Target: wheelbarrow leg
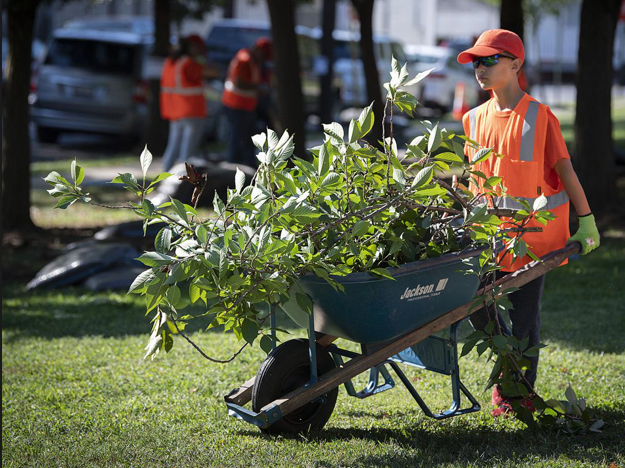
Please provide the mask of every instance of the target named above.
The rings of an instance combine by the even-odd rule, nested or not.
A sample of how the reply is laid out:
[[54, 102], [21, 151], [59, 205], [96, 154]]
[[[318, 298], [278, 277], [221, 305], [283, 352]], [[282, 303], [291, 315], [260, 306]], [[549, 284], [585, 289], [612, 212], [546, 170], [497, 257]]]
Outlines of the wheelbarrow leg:
[[[445, 355], [449, 358], [445, 360], [451, 365], [445, 369], [428, 368], [430, 370], [449, 375], [451, 379], [452, 398], [452, 402], [448, 410], [437, 413], [433, 413], [422, 398], [396, 362], [392, 360], [387, 361], [392, 367], [415, 400], [427, 416], [437, 419], [443, 419], [480, 410], [481, 408], [477, 401], [460, 380], [457, 347], [457, 331], [458, 327], [461, 322], [456, 322], [449, 328], [450, 336], [446, 343], [446, 348]], [[468, 399], [472, 406], [461, 409], [461, 392]]]
[[[373, 367], [369, 370], [369, 379], [367, 384], [364, 389], [357, 392], [351, 379], [343, 383], [348, 395], [362, 399], [363, 399], [393, 388], [395, 387], [395, 383], [385, 366], [385, 362]], [[330, 350], [335, 362], [338, 367], [342, 366], [344, 362], [340, 354], [338, 354], [339, 351], [344, 354], [349, 353], [346, 350], [338, 350], [334, 345]], [[384, 379], [384, 384], [379, 384], [379, 376], [381, 373]], [[353, 353], [354, 357], [358, 354]]]

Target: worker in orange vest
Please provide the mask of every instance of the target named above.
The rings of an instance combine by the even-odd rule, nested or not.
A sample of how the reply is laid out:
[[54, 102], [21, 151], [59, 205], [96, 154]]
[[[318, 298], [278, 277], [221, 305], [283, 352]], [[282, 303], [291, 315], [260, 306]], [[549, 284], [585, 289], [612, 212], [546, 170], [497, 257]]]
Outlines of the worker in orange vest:
[[[503, 158], [492, 157], [478, 164], [475, 168], [487, 177], [501, 177], [508, 191], [493, 201], [498, 208], [522, 209], [519, 199], [527, 201], [531, 207], [538, 196], [545, 195], [547, 203], [546, 209], [556, 217], [545, 226], [533, 220], [525, 227], [541, 227], [544, 231], [527, 233], [522, 237], [533, 253], [540, 256], [565, 246], [566, 242], [579, 241], [584, 255], [599, 247], [600, 237], [585, 194], [571, 163], [558, 120], [548, 107], [524, 92], [520, 86], [518, 72], [524, 61], [524, 47], [520, 38], [511, 31], [496, 29], [486, 31], [480, 36], [475, 45], [459, 54], [458, 63], [473, 63], [477, 81], [483, 90], [492, 92], [493, 97], [483, 104], [469, 111], [463, 118], [464, 134], [484, 147], [492, 148], [495, 153], [504, 154]], [[539, 344], [540, 317], [539, 312], [544, 283], [543, 275], [510, 294], [513, 309], [509, 311], [513, 334], [518, 340], [528, 339], [528, 348]], [[522, 398], [520, 404], [531, 411], [534, 409], [531, 400], [539, 356], [526, 356], [531, 366], [518, 380], [527, 387], [528, 397]], [[497, 406], [492, 415], [497, 416], [513, 411], [511, 403], [514, 396], [507, 396], [498, 385], [494, 389], [492, 403]], [[471, 321], [475, 328], [483, 329], [489, 321], [503, 323], [494, 308], [490, 307], [472, 314]], [[500, 254], [499, 262], [503, 272], [513, 272], [532, 260], [527, 256], [513, 260], [510, 252]], [[571, 237], [569, 231], [569, 200], [573, 205], [579, 218], [579, 230]], [[470, 188], [477, 197], [484, 192], [484, 180], [479, 179], [477, 184], [472, 183]], [[476, 150], [466, 145], [466, 155], [471, 158]]]
[[175, 163], [185, 162], [198, 152], [206, 114], [206, 106], [203, 83], [204, 79], [215, 78], [219, 76], [218, 69], [206, 65], [206, 47], [201, 37], [197, 35], [191, 35], [181, 39], [178, 46], [166, 60], [162, 71], [161, 80], [160, 108], [162, 118], [170, 121], [169, 136], [168, 143], [163, 158], [163, 169], [168, 172]]
[[251, 139], [255, 131], [256, 112], [262, 80], [262, 64], [271, 57], [271, 40], [263, 37], [258, 39], [250, 49], [240, 49], [229, 64], [222, 99], [223, 110], [230, 126], [227, 159], [231, 162], [244, 164], [256, 168], [257, 162], [254, 153], [254, 149]]

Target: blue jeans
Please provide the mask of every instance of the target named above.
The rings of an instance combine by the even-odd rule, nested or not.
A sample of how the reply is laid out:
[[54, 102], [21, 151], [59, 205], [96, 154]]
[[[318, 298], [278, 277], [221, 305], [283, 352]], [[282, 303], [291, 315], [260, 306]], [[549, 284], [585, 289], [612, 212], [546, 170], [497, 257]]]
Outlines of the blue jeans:
[[199, 117], [193, 118], [186, 118], [170, 121], [168, 143], [163, 158], [163, 170], [167, 172], [176, 164], [188, 161], [190, 157], [197, 155], [199, 151], [200, 142], [202, 134], [204, 119]]
[[[512, 334], [519, 340], [529, 337], [528, 348], [538, 345], [540, 341], [540, 305], [546, 276], [542, 275], [526, 284], [508, 296], [514, 308], [508, 311], [512, 325]], [[469, 319], [473, 327], [477, 330], [483, 330], [489, 321], [495, 321], [495, 312], [492, 306], [487, 309], [483, 308], [470, 315]], [[525, 372], [525, 378], [533, 387], [537, 378], [538, 356], [534, 357], [525, 357], [530, 361], [531, 367]], [[497, 314], [497, 320], [502, 326], [502, 331], [506, 334], [510, 334], [500, 314]], [[503, 272], [497, 272], [497, 279], [503, 276]]]
[[227, 160], [232, 163], [240, 163], [254, 168], [258, 166], [257, 158], [255, 156], [254, 146], [251, 139], [255, 130], [254, 126], [256, 116], [255, 112], [238, 109], [234, 109], [224, 106], [223, 110], [229, 125]]

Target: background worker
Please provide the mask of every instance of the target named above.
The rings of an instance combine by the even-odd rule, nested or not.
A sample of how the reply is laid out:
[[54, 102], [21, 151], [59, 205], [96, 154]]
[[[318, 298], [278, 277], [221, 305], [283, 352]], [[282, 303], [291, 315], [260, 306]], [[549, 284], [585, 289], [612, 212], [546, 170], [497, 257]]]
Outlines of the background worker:
[[206, 47], [201, 37], [197, 35], [190, 35], [180, 40], [179, 44], [166, 60], [162, 72], [160, 102], [161, 116], [170, 122], [168, 143], [163, 158], [163, 170], [168, 171], [177, 163], [185, 162], [198, 152], [205, 118], [207, 114], [203, 83], [204, 79], [215, 78], [219, 76], [218, 70], [206, 65]]
[[[519, 84], [518, 73], [524, 61], [524, 47], [520, 38], [511, 31], [497, 29], [486, 31], [480, 36], [475, 45], [459, 54], [458, 63], [473, 63], [476, 79], [483, 90], [492, 92], [492, 99], [464, 114], [463, 125], [466, 135], [484, 147], [492, 148], [494, 152], [504, 154], [503, 158], [490, 158], [476, 167], [488, 177], [501, 176], [510, 196], [526, 199], [530, 204], [541, 194], [546, 196], [548, 203], [546, 209], [557, 217], [543, 226], [533, 220], [527, 227], [542, 227], [543, 231], [526, 233], [523, 238], [532, 252], [539, 256], [561, 248], [568, 242], [580, 241], [583, 255], [599, 247], [600, 237], [583, 189], [573, 168], [557, 119], [548, 106], [540, 103], [523, 91]], [[540, 319], [539, 313], [544, 281], [543, 275], [508, 296], [513, 305], [510, 315], [513, 335], [519, 340], [529, 338], [529, 348], [539, 344]], [[494, 417], [512, 411], [511, 398], [503, 394], [498, 385], [493, 390]], [[483, 309], [470, 316], [475, 329], [483, 329], [489, 321], [502, 320], [493, 310]], [[527, 256], [513, 261], [511, 253], [499, 257], [503, 272], [515, 271], [532, 260]], [[521, 380], [528, 388], [531, 397], [536, 378], [538, 362], [537, 357], [527, 357], [531, 364]], [[579, 216], [579, 229], [573, 237], [569, 232], [569, 199]], [[497, 207], [519, 209], [521, 204], [506, 196], [496, 200]], [[531, 400], [525, 397], [520, 404], [532, 410]], [[471, 190], [478, 196], [483, 187], [472, 185]], [[467, 156], [472, 156], [474, 150], [466, 145]]]
[[222, 98], [223, 109], [229, 125], [228, 151], [226, 159], [230, 162], [244, 164], [256, 168], [257, 162], [254, 153], [254, 148], [251, 138], [255, 131], [256, 113], [262, 81], [262, 64], [271, 57], [271, 40], [264, 37], [258, 39], [252, 48], [239, 50], [229, 65]]

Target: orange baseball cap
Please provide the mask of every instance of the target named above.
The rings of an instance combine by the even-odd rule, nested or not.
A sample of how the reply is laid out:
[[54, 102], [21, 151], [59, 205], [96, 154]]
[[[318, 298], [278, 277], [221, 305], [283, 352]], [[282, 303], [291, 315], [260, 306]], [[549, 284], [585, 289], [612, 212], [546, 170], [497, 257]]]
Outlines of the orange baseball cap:
[[195, 45], [201, 49], [202, 53], [206, 53], [206, 45], [202, 37], [196, 34], [192, 34], [187, 36], [183, 39], [186, 40], [189, 44], [193, 44]]
[[523, 43], [519, 36], [511, 31], [503, 29], [493, 29], [483, 32], [477, 40], [474, 46], [460, 53], [457, 58], [458, 63], [464, 64], [472, 62], [474, 57], [484, 57], [494, 55], [505, 51], [513, 55], [523, 63], [525, 55]]
[[255, 47], [263, 52], [265, 59], [270, 60], [272, 59], [272, 40], [267, 37], [259, 37], [255, 42]]

